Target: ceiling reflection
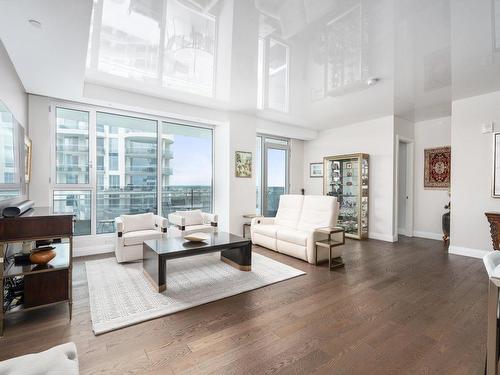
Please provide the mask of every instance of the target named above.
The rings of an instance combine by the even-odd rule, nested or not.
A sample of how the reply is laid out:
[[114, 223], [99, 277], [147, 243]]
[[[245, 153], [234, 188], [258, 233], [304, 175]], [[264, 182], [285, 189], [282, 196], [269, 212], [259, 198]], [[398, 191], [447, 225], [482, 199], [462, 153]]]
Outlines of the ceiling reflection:
[[199, 97], [232, 110], [255, 113], [262, 117], [320, 129], [395, 113], [411, 121], [450, 115], [452, 100], [500, 89], [500, 0], [190, 0], [96, 0], [94, 4], [86, 74], [87, 81], [133, 89], [139, 83], [156, 95], [174, 98], [181, 92], [189, 95], [194, 102]]

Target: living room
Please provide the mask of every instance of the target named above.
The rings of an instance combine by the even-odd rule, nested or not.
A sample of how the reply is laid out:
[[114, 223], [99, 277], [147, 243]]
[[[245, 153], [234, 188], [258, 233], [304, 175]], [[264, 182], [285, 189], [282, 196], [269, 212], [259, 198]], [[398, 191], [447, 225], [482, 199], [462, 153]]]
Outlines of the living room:
[[176, 373], [483, 373], [498, 373], [498, 290], [500, 286], [500, 185], [500, 124], [500, 1], [292, 0], [8, 0], [0, 2], [0, 251], [1, 265], [0, 374]]

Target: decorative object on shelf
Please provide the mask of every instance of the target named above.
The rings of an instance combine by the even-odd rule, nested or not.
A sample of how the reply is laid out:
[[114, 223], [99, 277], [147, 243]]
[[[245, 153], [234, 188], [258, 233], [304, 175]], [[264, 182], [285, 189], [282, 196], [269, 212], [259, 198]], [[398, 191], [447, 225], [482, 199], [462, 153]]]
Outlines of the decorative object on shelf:
[[450, 189], [451, 163], [451, 149], [449, 145], [444, 147], [434, 148], [424, 150], [424, 188], [431, 189]]
[[340, 206], [338, 226], [344, 229], [347, 237], [358, 239], [364, 239], [368, 238], [368, 228], [369, 170], [369, 155], [361, 153], [326, 157], [324, 159], [324, 194], [337, 197]]
[[12, 206], [6, 207], [3, 209], [2, 213], [3, 217], [12, 218], [20, 216], [30, 209], [34, 207], [34, 202], [30, 200], [26, 200], [26, 201], [21, 202]]
[[493, 171], [492, 192], [492, 197], [496, 198], [500, 198], [500, 133], [496, 133], [492, 136], [494, 137], [494, 141], [493, 164]]
[[206, 241], [210, 239], [210, 235], [206, 233], [200, 233], [195, 233], [189, 234], [184, 236], [184, 239], [190, 242], [201, 242]]
[[310, 178], [322, 178], [323, 176], [323, 163], [310, 163]]
[[31, 178], [32, 156], [32, 142], [30, 138], [26, 136], [24, 138], [24, 153], [25, 175], [25, 183], [29, 183]]
[[56, 252], [53, 250], [41, 250], [39, 251], [33, 252], [30, 256], [30, 262], [33, 264], [45, 265], [50, 262], [50, 261], [56, 257]]
[[490, 230], [493, 247], [494, 250], [500, 250], [500, 212], [486, 212], [485, 214], [487, 218], [490, 225]]
[[236, 151], [235, 154], [235, 177], [252, 178], [252, 152]]

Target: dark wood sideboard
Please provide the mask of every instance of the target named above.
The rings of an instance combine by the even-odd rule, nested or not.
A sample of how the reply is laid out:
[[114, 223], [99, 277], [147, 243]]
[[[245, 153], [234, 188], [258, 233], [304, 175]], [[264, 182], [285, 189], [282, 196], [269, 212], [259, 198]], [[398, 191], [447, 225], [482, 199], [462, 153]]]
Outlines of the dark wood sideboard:
[[[0, 336], [3, 335], [4, 322], [5, 316], [9, 314], [43, 307], [60, 303], [68, 303], [70, 321], [72, 314], [72, 266], [73, 244], [73, 214], [54, 214], [50, 208], [34, 208], [16, 218], [0, 218], [0, 299], [2, 308], [0, 310]], [[23, 244], [33, 247], [36, 241], [53, 240], [51, 246], [55, 247], [56, 257], [46, 265], [24, 264], [16, 264], [13, 259], [14, 254], [22, 250]], [[16, 293], [22, 294], [21, 303], [15, 304], [9, 304], [9, 287], [15, 284], [23, 286], [21, 291], [16, 289]]]
[[490, 230], [492, 241], [494, 251], [495, 250], [500, 250], [500, 212], [486, 212], [485, 214], [487, 218], [490, 225]]

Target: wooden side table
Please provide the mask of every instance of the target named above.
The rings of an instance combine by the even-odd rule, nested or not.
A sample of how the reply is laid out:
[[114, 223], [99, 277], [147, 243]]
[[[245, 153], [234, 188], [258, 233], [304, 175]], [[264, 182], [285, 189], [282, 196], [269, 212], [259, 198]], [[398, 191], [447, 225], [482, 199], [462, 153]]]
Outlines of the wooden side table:
[[[323, 228], [316, 229], [317, 232], [326, 234], [328, 235], [328, 239], [315, 242], [316, 249], [315, 260], [315, 265], [319, 264], [317, 258], [318, 256], [318, 247], [329, 248], [329, 270], [345, 266], [343, 260], [340, 256], [332, 259], [332, 249], [345, 244], [345, 232], [344, 228], [336, 227], [327, 227]], [[337, 233], [342, 233], [342, 241], [338, 241], [332, 238], [332, 235]]]

